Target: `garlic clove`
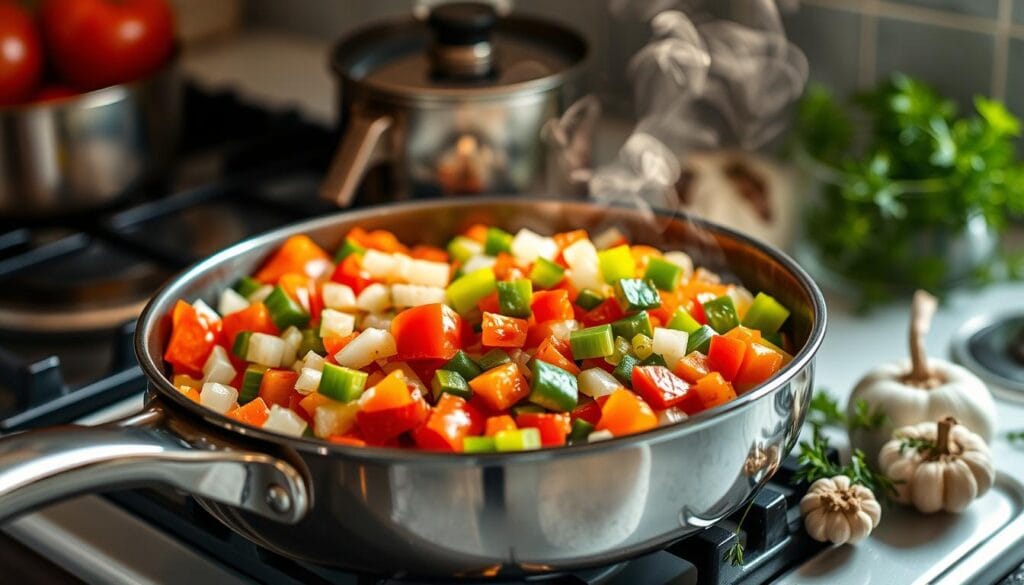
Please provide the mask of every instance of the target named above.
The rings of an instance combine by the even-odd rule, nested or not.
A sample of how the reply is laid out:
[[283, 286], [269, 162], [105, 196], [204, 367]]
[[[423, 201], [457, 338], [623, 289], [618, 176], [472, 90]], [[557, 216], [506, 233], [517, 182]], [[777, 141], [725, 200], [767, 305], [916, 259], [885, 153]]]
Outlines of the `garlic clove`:
[[850, 480], [847, 476], [843, 475], [839, 475], [832, 478], [835, 488], [833, 489], [842, 490], [848, 490], [851, 484]]
[[821, 542], [826, 542], [828, 539], [826, 521], [826, 516], [823, 510], [819, 506], [806, 514], [805, 525], [809, 535], [815, 540]]
[[862, 504], [862, 511], [870, 518], [872, 528], [877, 527], [880, 522], [882, 510], [879, 502], [872, 497], [871, 499], [862, 499], [861, 506]]
[[856, 543], [864, 539], [871, 531], [874, 526], [872, 518], [865, 511], [861, 510], [847, 516], [847, 520], [850, 527], [851, 535], [849, 541], [851, 543]]
[[851, 536], [851, 526], [845, 514], [837, 513], [827, 514], [825, 524], [827, 537], [829, 541], [839, 544], [849, 541]]

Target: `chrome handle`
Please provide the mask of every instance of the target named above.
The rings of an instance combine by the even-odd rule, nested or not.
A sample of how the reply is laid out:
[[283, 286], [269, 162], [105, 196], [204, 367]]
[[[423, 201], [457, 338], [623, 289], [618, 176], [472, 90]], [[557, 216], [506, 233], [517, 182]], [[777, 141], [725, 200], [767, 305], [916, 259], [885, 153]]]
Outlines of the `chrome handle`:
[[347, 207], [351, 205], [358, 186], [370, 164], [375, 150], [383, 135], [391, 126], [393, 122], [390, 116], [369, 116], [360, 112], [354, 112], [351, 120], [319, 191], [321, 198], [334, 202], [340, 207]]
[[189, 446], [159, 424], [163, 414], [155, 410], [128, 420], [99, 427], [63, 426], [18, 433], [0, 439], [0, 522], [51, 502], [88, 492], [162, 484], [183, 490], [196, 496], [224, 503], [285, 523], [297, 523], [310, 507], [306, 484], [292, 465], [263, 453], [225, 450], [200, 450]]

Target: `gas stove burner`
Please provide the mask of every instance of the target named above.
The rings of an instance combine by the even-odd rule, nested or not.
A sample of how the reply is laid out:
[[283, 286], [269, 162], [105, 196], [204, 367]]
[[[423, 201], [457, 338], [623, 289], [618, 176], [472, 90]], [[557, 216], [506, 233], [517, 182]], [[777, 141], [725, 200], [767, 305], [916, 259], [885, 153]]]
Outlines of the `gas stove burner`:
[[951, 349], [953, 356], [957, 361], [987, 382], [997, 394], [1008, 399], [1024, 402], [1024, 312], [1013, 312], [978, 316], [967, 321], [954, 336]]

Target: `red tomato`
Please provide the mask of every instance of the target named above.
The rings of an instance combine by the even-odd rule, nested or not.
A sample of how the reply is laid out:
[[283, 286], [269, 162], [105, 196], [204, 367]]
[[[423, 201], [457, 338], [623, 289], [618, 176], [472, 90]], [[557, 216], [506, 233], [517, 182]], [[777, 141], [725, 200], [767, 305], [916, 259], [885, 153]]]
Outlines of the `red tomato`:
[[675, 375], [667, 368], [663, 366], [635, 366], [632, 371], [631, 380], [634, 391], [652, 407], [659, 410], [665, 409], [675, 406], [679, 406], [688, 413], [699, 411], [700, 404], [696, 396], [691, 390], [690, 385]]
[[43, 71], [42, 46], [39, 35], [30, 13], [17, 2], [10, 0], [0, 0], [0, 105], [9, 105], [27, 100], [32, 94], [39, 82]]
[[455, 311], [443, 304], [438, 303], [409, 308], [399, 313], [391, 322], [391, 332], [395, 339], [398, 360], [429, 359], [449, 360], [461, 347], [461, 337], [462, 319]]
[[170, 58], [174, 43], [174, 25], [172, 11], [165, 0], [46, 0], [41, 7], [40, 13], [43, 33], [53, 64], [64, 80], [83, 89], [92, 89], [132, 81], [154, 72]]

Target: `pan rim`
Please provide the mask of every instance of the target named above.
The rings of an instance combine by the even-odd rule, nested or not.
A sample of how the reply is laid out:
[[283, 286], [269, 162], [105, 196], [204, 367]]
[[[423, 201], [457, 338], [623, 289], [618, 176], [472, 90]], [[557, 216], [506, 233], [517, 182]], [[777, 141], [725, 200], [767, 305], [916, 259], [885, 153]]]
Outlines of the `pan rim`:
[[827, 323], [826, 305], [822, 291], [806, 271], [788, 254], [756, 239], [715, 223], [682, 212], [653, 208], [653, 213], [662, 218], [688, 221], [704, 229], [724, 235], [756, 249], [776, 261], [795, 278], [810, 299], [813, 321], [807, 341], [784, 368], [767, 382], [729, 402], [705, 411], [679, 422], [635, 434], [599, 442], [520, 452], [467, 454], [426, 451], [408, 448], [364, 446], [357, 447], [280, 434], [242, 424], [193, 402], [174, 388], [164, 372], [164, 368], [150, 357], [149, 335], [163, 316], [156, 309], [178, 299], [177, 291], [196, 278], [235, 257], [243, 255], [267, 241], [307, 232], [346, 220], [351, 221], [365, 217], [434, 208], [442, 209], [487, 205], [517, 205], [524, 206], [551, 203], [638, 211], [636, 206], [619, 203], [601, 203], [547, 196], [487, 195], [456, 199], [433, 199], [384, 204], [337, 212], [290, 224], [251, 236], [193, 264], [169, 279], [149, 301], [138, 318], [134, 344], [137, 360], [149, 383], [149, 387], [190, 415], [218, 428], [243, 437], [290, 448], [303, 453], [396, 463], [434, 462], [455, 465], [498, 465], [509, 461], [526, 462], [558, 457], [601, 453], [664, 442], [701, 429], [720, 417], [734, 415], [750, 405], [784, 388], [801, 372], [809, 368], [824, 339]]

